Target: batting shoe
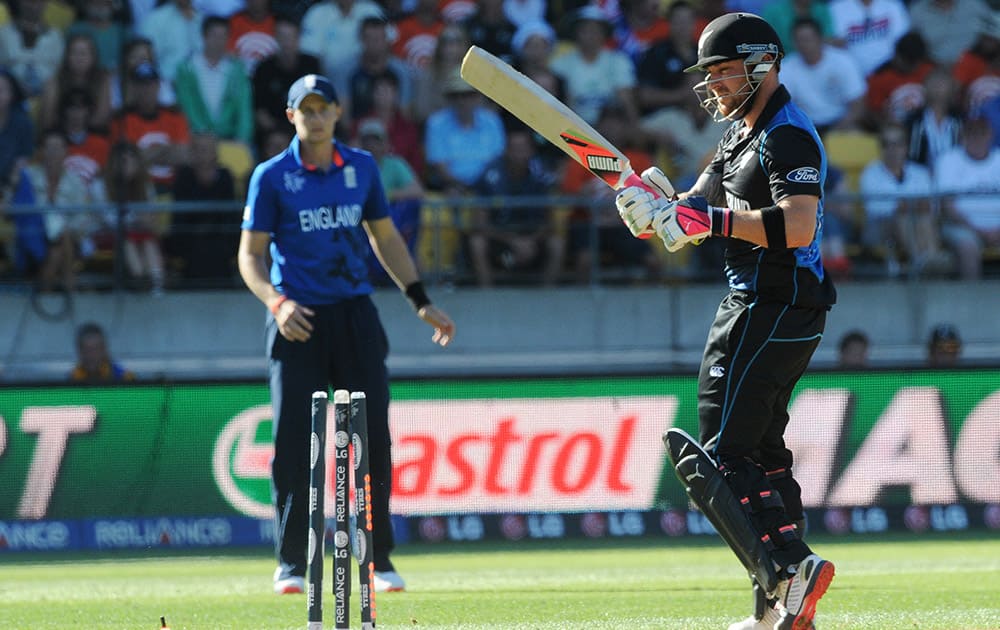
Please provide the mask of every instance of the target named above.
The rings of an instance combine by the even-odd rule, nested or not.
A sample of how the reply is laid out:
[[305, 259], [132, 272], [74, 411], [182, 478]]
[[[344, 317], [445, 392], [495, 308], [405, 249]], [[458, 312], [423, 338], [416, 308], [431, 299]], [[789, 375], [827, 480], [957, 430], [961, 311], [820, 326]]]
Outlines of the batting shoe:
[[304, 578], [300, 576], [281, 576], [281, 567], [278, 567], [274, 573], [273, 584], [275, 594], [299, 594], [304, 592], [305, 588]]
[[375, 571], [373, 578], [375, 592], [395, 592], [404, 591], [406, 587], [405, 582], [401, 576], [395, 571]]
[[798, 564], [788, 568], [794, 569], [785, 589], [784, 595], [776, 608], [780, 616], [779, 621], [773, 625], [773, 630], [807, 630], [812, 627], [812, 622], [816, 612], [816, 605], [820, 598], [824, 595], [835, 575], [834, 565], [815, 554], [811, 554]]
[[762, 618], [758, 619], [752, 615], [741, 621], [730, 625], [727, 630], [773, 630], [776, 624], [780, 622], [781, 618], [780, 613], [770, 605], [766, 605]]
[[[780, 613], [773, 607], [767, 605], [763, 617], [759, 619], [752, 615], [741, 621], [731, 624], [727, 630], [772, 630], [781, 619]], [[811, 623], [805, 627], [809, 630], [815, 630], [815, 626]]]

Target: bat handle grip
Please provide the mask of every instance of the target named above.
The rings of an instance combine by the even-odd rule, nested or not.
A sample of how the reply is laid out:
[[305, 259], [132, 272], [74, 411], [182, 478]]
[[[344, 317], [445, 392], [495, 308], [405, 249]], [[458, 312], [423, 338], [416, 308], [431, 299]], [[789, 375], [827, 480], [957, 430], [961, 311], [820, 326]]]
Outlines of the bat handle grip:
[[[643, 182], [640, 176], [633, 171], [625, 178], [623, 188], [629, 186], [637, 186], [649, 192], [657, 197], [662, 197], [662, 191], [652, 187]], [[648, 239], [655, 234], [650, 230], [637, 235], [639, 239]]]
[[623, 183], [622, 187], [637, 186], [642, 188], [659, 196], [659, 193], [649, 186], [644, 183], [639, 175], [629, 169], [630, 171]]

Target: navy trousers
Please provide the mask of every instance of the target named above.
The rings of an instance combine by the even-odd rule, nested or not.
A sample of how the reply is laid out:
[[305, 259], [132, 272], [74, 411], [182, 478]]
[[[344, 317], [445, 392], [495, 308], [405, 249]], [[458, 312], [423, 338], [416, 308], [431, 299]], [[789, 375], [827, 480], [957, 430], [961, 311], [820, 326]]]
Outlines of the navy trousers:
[[388, 352], [388, 342], [377, 311], [369, 297], [363, 296], [332, 305], [308, 306], [316, 312], [312, 319], [314, 331], [307, 342], [290, 342], [279, 334], [273, 317], [268, 316], [267, 333], [270, 389], [274, 414], [273, 433], [275, 453], [272, 465], [272, 489], [276, 520], [276, 555], [283, 576], [305, 576], [308, 521], [309, 457], [311, 426], [311, 396], [314, 391], [327, 391], [331, 388], [365, 392], [367, 401], [370, 468], [372, 479], [372, 500], [374, 563], [377, 571], [394, 570], [389, 557], [394, 545], [389, 506], [392, 483], [391, 442], [388, 424], [389, 385], [385, 362]]

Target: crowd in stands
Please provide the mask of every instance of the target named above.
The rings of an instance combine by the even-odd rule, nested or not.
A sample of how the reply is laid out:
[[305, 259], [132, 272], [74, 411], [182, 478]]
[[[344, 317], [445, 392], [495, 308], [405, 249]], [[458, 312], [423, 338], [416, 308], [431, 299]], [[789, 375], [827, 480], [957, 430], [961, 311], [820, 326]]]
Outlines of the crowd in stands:
[[[786, 49], [779, 76], [822, 133], [830, 158], [824, 242], [828, 270], [842, 279], [858, 275], [863, 261], [874, 261], [889, 273], [979, 279], [987, 262], [1000, 260], [1000, 196], [1000, 160], [1000, 9], [983, 0], [389, 0], [10, 0], [0, 4], [0, 272], [34, 280], [41, 289], [75, 290], [78, 272], [120, 254], [131, 285], [159, 293], [174, 282], [233, 278], [241, 203], [252, 166], [285, 150], [293, 132], [284, 115], [287, 86], [304, 73], [321, 73], [335, 84], [343, 110], [337, 138], [369, 150], [378, 158], [395, 217], [422, 263], [443, 256], [420, 243], [423, 230], [452, 228], [453, 241], [437, 236], [432, 247], [446, 249], [471, 282], [485, 286], [515, 278], [538, 284], [591, 282], [597, 269], [620, 267], [636, 280], [695, 279], [717, 268], [722, 251], [714, 241], [670, 257], [649, 242], [633, 239], [611, 210], [613, 192], [470, 87], [457, 73], [465, 52], [473, 43], [509, 62], [562, 100], [622, 149], [638, 171], [656, 163], [684, 190], [710, 159], [726, 125], [710, 120], [691, 90], [700, 77], [682, 72], [697, 59], [696, 41], [708, 21], [732, 9], [760, 13], [774, 25]], [[579, 200], [555, 208], [542, 197]], [[422, 225], [431, 206], [440, 210], [432, 225]]]

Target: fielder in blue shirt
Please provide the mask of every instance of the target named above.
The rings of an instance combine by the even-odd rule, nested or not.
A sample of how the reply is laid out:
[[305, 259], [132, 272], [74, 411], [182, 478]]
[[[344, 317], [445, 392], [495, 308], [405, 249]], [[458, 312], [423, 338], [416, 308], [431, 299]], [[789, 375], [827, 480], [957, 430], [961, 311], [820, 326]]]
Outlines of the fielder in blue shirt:
[[387, 201], [372, 154], [333, 141], [333, 131], [341, 112], [335, 89], [326, 78], [311, 74], [300, 78], [289, 88], [286, 113], [297, 134], [286, 151], [259, 165], [251, 176], [238, 256], [240, 273], [247, 286], [269, 309], [266, 330], [270, 390], [274, 412], [272, 479], [276, 514], [276, 551], [278, 563], [273, 586], [277, 593], [303, 593], [307, 560], [310, 418], [311, 392], [332, 388], [366, 392], [371, 470], [375, 585], [377, 591], [403, 590], [405, 585], [389, 558], [394, 545], [389, 509], [392, 469], [388, 420], [389, 384], [385, 361], [388, 350], [386, 336], [371, 297], [367, 257], [369, 243], [396, 284], [402, 289], [420, 318], [434, 328], [433, 341], [445, 347], [452, 339], [456, 328], [446, 313], [430, 302], [407, 247], [388, 214]]

